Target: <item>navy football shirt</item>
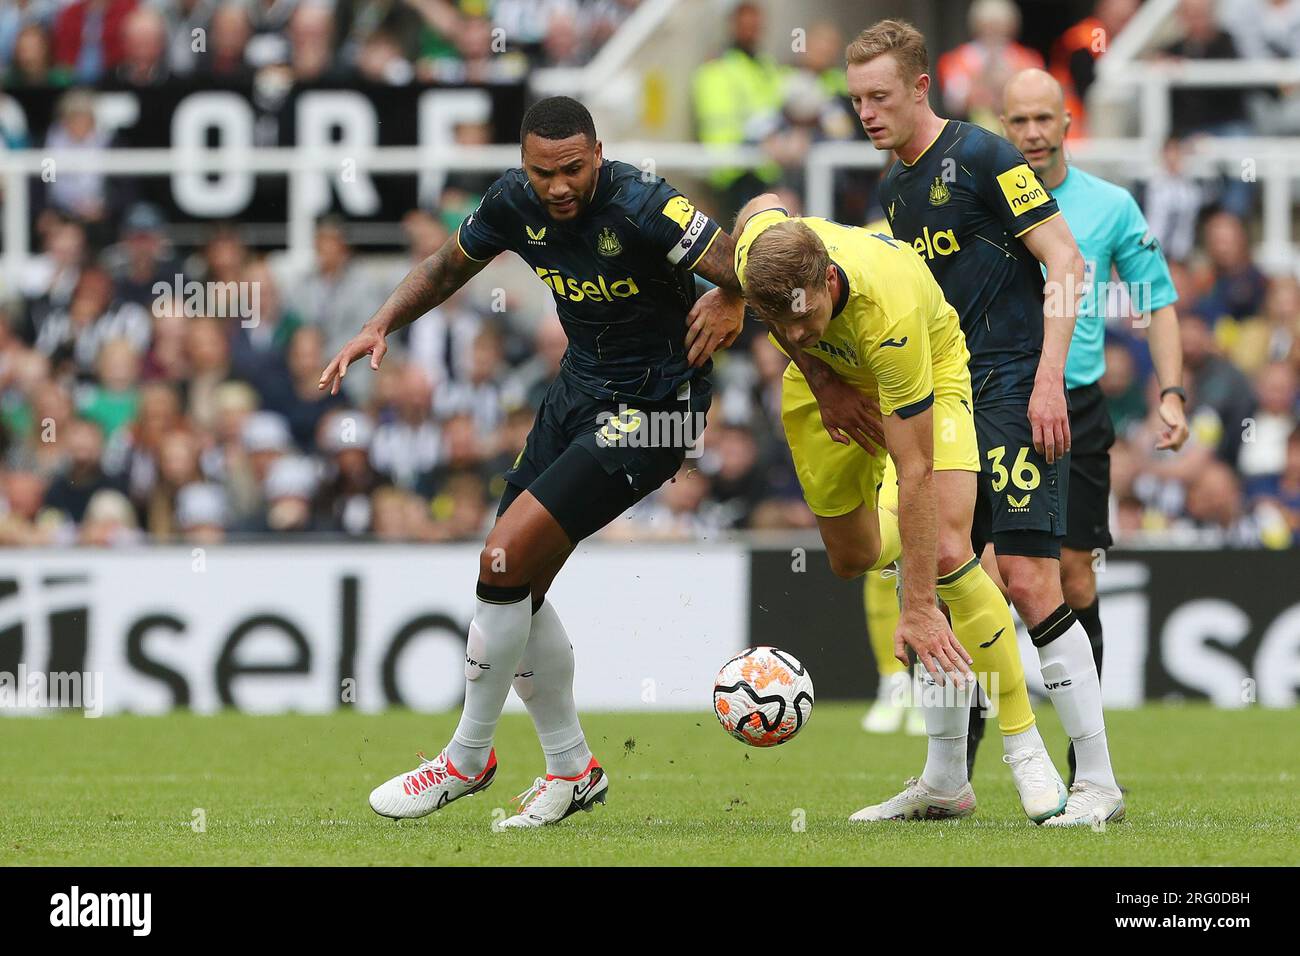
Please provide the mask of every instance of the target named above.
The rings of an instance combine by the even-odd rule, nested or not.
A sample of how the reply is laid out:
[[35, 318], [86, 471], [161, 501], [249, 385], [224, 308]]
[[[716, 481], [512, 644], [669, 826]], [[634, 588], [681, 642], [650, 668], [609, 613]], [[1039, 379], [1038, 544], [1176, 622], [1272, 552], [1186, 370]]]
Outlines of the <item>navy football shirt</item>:
[[513, 250], [531, 266], [553, 295], [569, 342], [561, 368], [578, 387], [600, 399], [621, 402], [674, 400], [690, 381], [709, 372], [711, 363], [697, 370], [687, 366], [685, 345], [686, 317], [697, 295], [691, 270], [718, 235], [719, 226], [661, 178], [646, 176], [630, 163], [603, 161], [591, 203], [577, 219], [561, 223], [550, 218], [521, 168], [508, 171], [489, 188], [478, 208], [459, 226], [458, 241], [466, 257], [485, 262], [504, 250]]
[[1043, 276], [1040, 264], [1020, 239], [1029, 231], [1060, 213], [1056, 202], [1013, 144], [983, 128], [949, 119], [935, 141], [910, 165], [897, 159], [881, 182], [881, 201], [894, 236], [908, 241], [924, 257], [949, 302], [958, 313], [971, 356], [970, 369], [975, 403], [982, 406], [1023, 402], [1030, 397], [1043, 341]]

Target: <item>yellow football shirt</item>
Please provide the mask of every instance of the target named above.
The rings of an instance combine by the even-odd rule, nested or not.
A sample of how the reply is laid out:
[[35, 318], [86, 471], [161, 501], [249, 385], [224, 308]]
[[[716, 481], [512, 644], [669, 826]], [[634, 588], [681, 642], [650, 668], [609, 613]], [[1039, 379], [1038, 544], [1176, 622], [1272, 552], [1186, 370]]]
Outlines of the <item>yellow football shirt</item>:
[[[833, 368], [845, 380], [878, 398], [883, 415], [897, 413], [906, 418], [931, 406], [936, 391], [969, 396], [968, 354], [957, 316], [925, 264], [912, 247], [884, 233], [847, 226], [821, 218], [805, 217], [798, 219], [820, 237], [833, 263], [841, 269], [849, 289], [846, 305], [833, 316], [822, 339], [808, 350]], [[783, 209], [767, 209], [751, 217], [736, 244], [735, 269], [743, 287], [750, 244], [767, 228], [790, 218]]]

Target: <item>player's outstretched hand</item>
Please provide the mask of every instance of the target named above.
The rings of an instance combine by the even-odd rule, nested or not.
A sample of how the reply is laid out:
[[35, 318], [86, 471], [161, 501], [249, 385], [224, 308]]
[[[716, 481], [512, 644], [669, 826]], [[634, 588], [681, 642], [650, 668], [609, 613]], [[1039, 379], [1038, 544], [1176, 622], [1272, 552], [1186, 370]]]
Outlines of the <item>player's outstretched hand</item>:
[[935, 605], [903, 609], [894, 637], [895, 655], [904, 665], [909, 664], [905, 647], [911, 647], [932, 677], [941, 685], [960, 675], [968, 680], [972, 675], [970, 668], [972, 659], [955, 637], [946, 619]]
[[1157, 450], [1179, 450], [1189, 437], [1189, 429], [1186, 421], [1184, 405], [1181, 398], [1172, 393], [1165, 396], [1158, 407], [1158, 413], [1165, 426], [1155, 446]]
[[726, 348], [734, 342], [741, 331], [744, 319], [744, 300], [715, 287], [696, 301], [687, 317], [688, 327], [685, 338], [688, 363], [691, 367], [701, 367], [718, 348]]
[[1036, 379], [1028, 408], [1028, 417], [1032, 430], [1032, 438], [1035, 450], [1044, 456], [1050, 465], [1070, 451], [1071, 440], [1068, 411], [1064, 389], [1059, 380], [1053, 383], [1048, 379]]
[[387, 350], [385, 336], [377, 329], [367, 324], [355, 337], [345, 344], [325, 369], [318, 383], [318, 389], [329, 389], [331, 395], [337, 395], [349, 365], [368, 353], [372, 355], [370, 365], [373, 370], [378, 370], [383, 357]]
[[823, 424], [832, 440], [845, 445], [856, 442], [867, 451], [874, 454], [877, 450], [885, 448], [885, 440], [878, 401], [832, 373], [818, 376], [816, 384], [811, 383], [817, 401]]

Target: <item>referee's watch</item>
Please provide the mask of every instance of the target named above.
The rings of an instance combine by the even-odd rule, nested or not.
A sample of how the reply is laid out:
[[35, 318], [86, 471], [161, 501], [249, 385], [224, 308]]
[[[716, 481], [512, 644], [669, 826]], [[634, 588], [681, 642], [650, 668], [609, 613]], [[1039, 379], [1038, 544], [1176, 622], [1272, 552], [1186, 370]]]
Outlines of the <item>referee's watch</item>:
[[1160, 395], [1161, 400], [1167, 395], [1172, 393], [1176, 395], [1186, 404], [1187, 399], [1185, 391], [1181, 386], [1174, 385], [1161, 390]]

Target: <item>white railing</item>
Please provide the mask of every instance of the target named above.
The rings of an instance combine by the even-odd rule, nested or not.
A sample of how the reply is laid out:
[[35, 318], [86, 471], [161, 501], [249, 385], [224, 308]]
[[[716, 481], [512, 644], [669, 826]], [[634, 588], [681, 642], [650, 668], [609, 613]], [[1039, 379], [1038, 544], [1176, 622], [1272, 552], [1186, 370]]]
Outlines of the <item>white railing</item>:
[[[1300, 139], [1251, 138], [1207, 139], [1196, 144], [1186, 161], [1187, 171], [1192, 176], [1209, 176], [1224, 171], [1230, 176], [1246, 176], [1258, 183], [1262, 192], [1263, 230], [1257, 256], [1263, 268], [1273, 273], [1293, 268], [1297, 259], [1292, 228], [1291, 179], [1300, 176]], [[1125, 183], [1151, 176], [1160, 168], [1160, 141], [1138, 139], [1089, 140], [1069, 147], [1070, 161], [1090, 171]], [[833, 207], [833, 179], [836, 168], [880, 168], [886, 155], [859, 143], [819, 144], [811, 150], [806, 167], [806, 211], [811, 215], [829, 216]]]
[[[287, 265], [304, 270], [311, 265], [313, 224], [318, 212], [312, 200], [319, 194], [310, 187], [319, 176], [337, 176], [345, 167], [359, 176], [369, 174], [419, 174], [435, 169], [477, 172], [503, 170], [519, 164], [518, 146], [463, 147], [438, 145], [433, 146], [353, 148], [283, 147], [249, 150], [114, 149], [59, 152], [46, 150], [0, 151], [0, 174], [4, 187], [2, 235], [4, 245], [0, 273], [7, 285], [14, 285], [29, 259], [30, 187], [52, 159], [58, 172], [96, 172], [108, 176], [189, 176], [198, 173], [267, 174], [287, 176]], [[606, 145], [605, 154], [634, 164], [653, 176], [664, 170], [705, 173], [717, 168], [758, 165], [765, 160], [760, 150], [752, 147], [716, 148], [693, 143], [628, 142]]]
[[[284, 175], [288, 178], [287, 251], [289, 266], [306, 269], [312, 261], [312, 234], [315, 215], [313, 179], [338, 174], [348, 160], [357, 173], [418, 174], [431, 170], [496, 171], [518, 165], [518, 147], [508, 145], [472, 148], [442, 145], [423, 147], [375, 147], [368, 150], [283, 147], [252, 151], [139, 149], [54, 153], [44, 150], [0, 151], [0, 175], [4, 180], [3, 251], [0, 274], [12, 285], [29, 260], [30, 187], [51, 157], [60, 171], [77, 172], [92, 171], [111, 176], [176, 176], [207, 172]], [[1204, 140], [1186, 161], [1192, 175], [1210, 175], [1226, 169], [1229, 175], [1248, 175], [1260, 184], [1263, 203], [1263, 235], [1258, 253], [1263, 266], [1273, 272], [1293, 267], [1296, 257], [1292, 224], [1291, 180], [1300, 175], [1300, 139], [1241, 138]], [[689, 142], [630, 142], [606, 144], [605, 155], [637, 165], [651, 175], [670, 173], [705, 173], [718, 168], [759, 165], [766, 157], [755, 147], [718, 148]], [[833, 175], [838, 168], [881, 168], [886, 155], [863, 143], [824, 143], [812, 147], [807, 162], [806, 212], [813, 215], [833, 214]], [[1149, 176], [1159, 168], [1159, 141], [1147, 138], [1087, 141], [1071, 148], [1072, 162], [1124, 182]]]

